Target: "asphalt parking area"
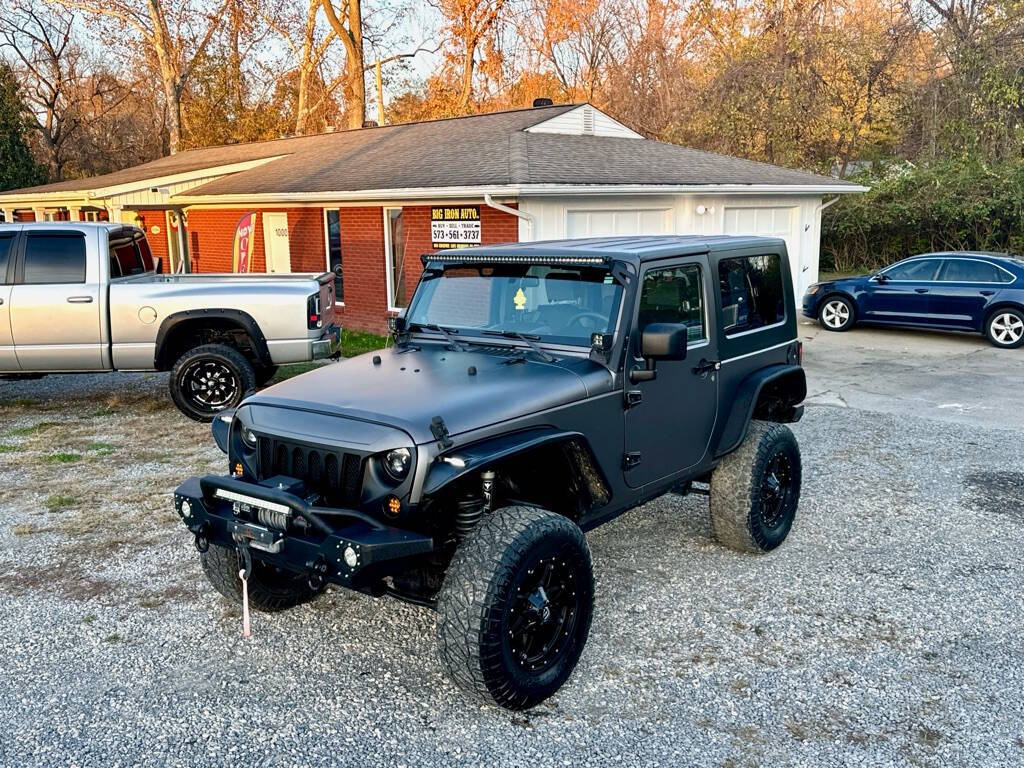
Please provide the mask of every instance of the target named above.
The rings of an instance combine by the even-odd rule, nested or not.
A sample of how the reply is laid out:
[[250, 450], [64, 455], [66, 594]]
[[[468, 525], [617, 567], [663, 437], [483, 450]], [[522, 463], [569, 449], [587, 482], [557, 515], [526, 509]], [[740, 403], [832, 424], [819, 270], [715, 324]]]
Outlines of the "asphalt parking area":
[[1018, 765], [1024, 762], [1024, 578], [1019, 563], [1024, 537], [1024, 450], [1019, 395], [1024, 353], [993, 350], [981, 338], [864, 330], [829, 335], [803, 324], [810, 394], [805, 419], [795, 427], [805, 459], [805, 484], [796, 528], [785, 546], [769, 557], [737, 556], [712, 542], [704, 499], [665, 496], [588, 535], [599, 583], [592, 635], [577, 672], [560, 694], [531, 712], [516, 714], [468, 704], [443, 676], [434, 655], [435, 616], [427, 609], [335, 591], [294, 611], [254, 619], [254, 637], [242, 640], [238, 612], [205, 585], [194, 550], [170, 510], [169, 493], [184, 475], [222, 468], [205, 426], [186, 421], [168, 402], [162, 376], [56, 377], [36, 382], [0, 382], [0, 679], [0, 764], [24, 766], [193, 765], [762, 765]]

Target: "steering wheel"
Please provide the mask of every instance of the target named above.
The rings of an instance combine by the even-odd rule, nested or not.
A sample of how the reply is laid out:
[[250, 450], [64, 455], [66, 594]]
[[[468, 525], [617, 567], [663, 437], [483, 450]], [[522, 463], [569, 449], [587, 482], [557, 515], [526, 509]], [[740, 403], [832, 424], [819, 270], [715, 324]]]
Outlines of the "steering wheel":
[[[593, 331], [607, 327], [608, 318], [600, 313], [589, 311], [583, 311], [572, 317], [568, 324], [571, 327], [575, 325], [579, 325], [581, 329]], [[589, 322], [582, 322], [585, 320]]]

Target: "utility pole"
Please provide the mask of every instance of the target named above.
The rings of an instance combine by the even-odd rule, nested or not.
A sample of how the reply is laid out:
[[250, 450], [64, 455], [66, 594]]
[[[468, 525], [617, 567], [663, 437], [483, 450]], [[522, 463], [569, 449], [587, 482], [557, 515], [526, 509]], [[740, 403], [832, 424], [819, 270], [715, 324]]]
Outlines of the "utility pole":
[[375, 72], [375, 82], [376, 88], [378, 125], [383, 126], [385, 122], [384, 101], [382, 79], [382, 66], [391, 62], [403, 59], [412, 58], [421, 52], [436, 53], [439, 48], [429, 49], [422, 45], [412, 52], [396, 54], [382, 59], [378, 58], [372, 65]]

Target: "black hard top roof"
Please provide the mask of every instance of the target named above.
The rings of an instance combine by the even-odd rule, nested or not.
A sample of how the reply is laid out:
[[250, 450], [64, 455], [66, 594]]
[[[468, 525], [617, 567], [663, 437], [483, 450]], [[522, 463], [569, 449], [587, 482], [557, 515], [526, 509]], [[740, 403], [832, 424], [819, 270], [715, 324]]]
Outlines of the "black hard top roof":
[[502, 261], [507, 260], [542, 262], [551, 259], [568, 262], [613, 261], [644, 262], [663, 258], [758, 246], [776, 248], [785, 245], [781, 238], [746, 236], [719, 236], [673, 235], [669, 236], [627, 236], [511, 243], [450, 250], [424, 255], [424, 262]]

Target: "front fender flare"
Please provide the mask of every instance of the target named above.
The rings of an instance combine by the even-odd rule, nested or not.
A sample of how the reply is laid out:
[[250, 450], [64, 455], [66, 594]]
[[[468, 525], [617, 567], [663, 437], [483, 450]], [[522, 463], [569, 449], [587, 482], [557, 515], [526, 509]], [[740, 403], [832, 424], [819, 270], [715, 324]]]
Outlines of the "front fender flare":
[[[794, 390], [789, 398], [791, 406], [798, 406], [805, 398], [807, 393], [805, 372], [801, 366], [793, 364], [778, 364], [759, 369], [751, 374], [741, 382], [733, 399], [733, 405], [719, 439], [715, 456], [720, 457], [735, 450], [745, 438], [760, 395], [766, 386], [788, 377], [793, 383]], [[802, 413], [802, 408], [793, 408], [794, 417], [786, 420], [797, 421]]]
[[428, 469], [423, 488], [423, 494], [429, 497], [470, 472], [477, 471], [497, 461], [537, 447], [554, 443], [575, 440], [587, 446], [587, 439], [579, 432], [562, 431], [549, 427], [536, 427], [487, 439], [448, 450], [437, 458]]

